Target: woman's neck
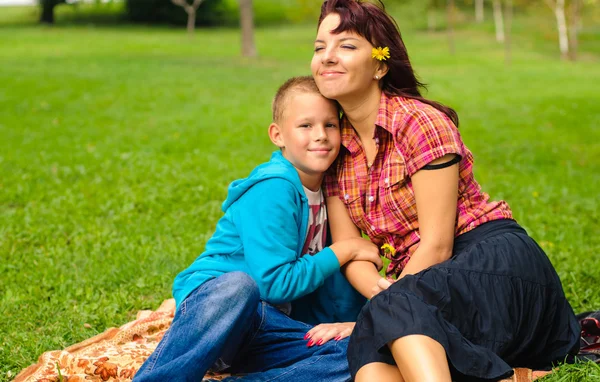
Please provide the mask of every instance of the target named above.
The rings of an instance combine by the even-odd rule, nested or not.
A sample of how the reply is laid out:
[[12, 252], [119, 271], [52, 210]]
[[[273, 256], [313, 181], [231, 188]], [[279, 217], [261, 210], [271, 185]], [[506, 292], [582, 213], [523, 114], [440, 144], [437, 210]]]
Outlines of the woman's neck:
[[343, 109], [344, 113], [362, 140], [369, 139], [373, 137], [375, 127], [375, 123], [378, 114], [381, 97], [381, 91], [378, 87], [372, 91], [368, 91], [359, 97], [350, 98], [338, 101]]

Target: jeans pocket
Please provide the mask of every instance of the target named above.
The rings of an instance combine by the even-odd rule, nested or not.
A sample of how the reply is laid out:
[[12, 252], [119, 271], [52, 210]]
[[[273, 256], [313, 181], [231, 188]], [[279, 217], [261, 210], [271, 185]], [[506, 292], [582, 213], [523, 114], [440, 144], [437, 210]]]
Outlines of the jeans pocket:
[[185, 316], [187, 308], [187, 299], [186, 299], [181, 303], [180, 308], [180, 314], [183, 316]]

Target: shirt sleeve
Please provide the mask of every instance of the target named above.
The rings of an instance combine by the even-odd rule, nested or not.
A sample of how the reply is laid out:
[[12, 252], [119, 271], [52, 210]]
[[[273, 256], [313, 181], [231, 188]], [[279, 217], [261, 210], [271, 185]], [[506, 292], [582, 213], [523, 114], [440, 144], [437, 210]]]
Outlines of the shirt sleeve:
[[402, 152], [406, 162], [406, 169], [409, 177], [431, 162], [448, 154], [456, 154], [461, 157], [465, 157], [465, 148], [457, 128], [450, 119], [442, 112], [428, 105], [428, 106], [406, 114], [398, 118], [398, 126], [395, 133], [396, 140]]
[[292, 301], [313, 291], [323, 284], [324, 280], [340, 268], [340, 264], [332, 250], [328, 247], [313, 255], [297, 256], [297, 250], [304, 242], [305, 238], [299, 236], [298, 226], [302, 223], [301, 212], [295, 197], [296, 190], [290, 182], [280, 179], [271, 179], [257, 183], [238, 200], [235, 213], [236, 225], [242, 241], [244, 255], [250, 274], [257, 283], [262, 298], [269, 303], [278, 304]]

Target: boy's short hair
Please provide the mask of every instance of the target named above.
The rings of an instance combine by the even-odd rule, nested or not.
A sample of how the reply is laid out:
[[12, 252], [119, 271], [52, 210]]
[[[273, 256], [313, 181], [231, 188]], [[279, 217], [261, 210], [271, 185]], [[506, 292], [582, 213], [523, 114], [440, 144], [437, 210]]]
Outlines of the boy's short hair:
[[[321, 94], [312, 76], [299, 76], [297, 77], [293, 77], [287, 80], [278, 90], [273, 100], [272, 105], [273, 122], [280, 123], [289, 99], [293, 92]], [[331, 102], [336, 103], [332, 99]]]

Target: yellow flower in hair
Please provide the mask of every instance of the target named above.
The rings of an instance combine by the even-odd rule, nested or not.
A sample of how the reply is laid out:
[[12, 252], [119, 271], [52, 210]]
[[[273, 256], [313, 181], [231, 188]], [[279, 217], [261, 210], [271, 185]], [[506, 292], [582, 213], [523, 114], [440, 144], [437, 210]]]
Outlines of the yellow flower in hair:
[[383, 61], [389, 58], [390, 58], [389, 48], [387, 47], [378, 47], [372, 49], [372, 58], [374, 58], [380, 61]]
[[396, 249], [391, 245], [386, 243], [381, 246], [381, 250], [383, 251], [384, 255], [392, 257], [396, 254]]

